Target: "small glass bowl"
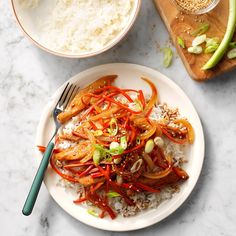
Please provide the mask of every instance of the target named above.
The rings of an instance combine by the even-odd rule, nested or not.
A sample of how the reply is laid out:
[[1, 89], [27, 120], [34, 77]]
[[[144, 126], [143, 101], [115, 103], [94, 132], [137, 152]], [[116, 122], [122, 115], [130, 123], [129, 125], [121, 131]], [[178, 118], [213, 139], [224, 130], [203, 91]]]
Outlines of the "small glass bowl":
[[176, 6], [179, 10], [185, 13], [194, 15], [198, 15], [206, 13], [210, 11], [217, 6], [217, 4], [221, 1], [219, 0], [213, 0], [211, 4], [208, 5], [208, 6], [197, 11], [189, 11], [184, 8], [181, 7], [176, 1], [177, 0], [172, 0], [172, 1]]

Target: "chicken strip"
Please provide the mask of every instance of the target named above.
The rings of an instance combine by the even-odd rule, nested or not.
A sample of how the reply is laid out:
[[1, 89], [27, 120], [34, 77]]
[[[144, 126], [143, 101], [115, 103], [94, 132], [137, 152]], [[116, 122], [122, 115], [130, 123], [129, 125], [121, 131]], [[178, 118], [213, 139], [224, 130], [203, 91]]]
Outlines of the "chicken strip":
[[[96, 90], [102, 87], [112, 84], [117, 77], [117, 75], [108, 75], [103, 77], [102, 77], [91, 84], [85, 88], [79, 91], [79, 92], [70, 103], [66, 108], [65, 111], [61, 112], [57, 117], [60, 123], [64, 123], [69, 120], [74, 116], [76, 115], [87, 106], [83, 103], [82, 98], [85, 94], [89, 93], [93, 93]], [[90, 99], [89, 97], [87, 98], [85, 96], [84, 101], [86, 104], [86, 99]]]

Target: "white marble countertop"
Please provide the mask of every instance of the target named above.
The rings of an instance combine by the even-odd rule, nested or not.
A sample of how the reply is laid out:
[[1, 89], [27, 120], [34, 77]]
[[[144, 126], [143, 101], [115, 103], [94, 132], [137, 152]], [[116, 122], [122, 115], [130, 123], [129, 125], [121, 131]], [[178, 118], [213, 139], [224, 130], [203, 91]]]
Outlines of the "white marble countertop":
[[[160, 236], [179, 235], [201, 235], [215, 236], [219, 235], [230, 236], [236, 235], [236, 180], [235, 176], [236, 164], [236, 124], [235, 120], [236, 112], [236, 70], [205, 83], [199, 83], [191, 80], [186, 72], [180, 59], [176, 56], [171, 67], [165, 70], [162, 65], [162, 56], [156, 45], [166, 45], [169, 38], [168, 34], [151, 0], [144, 0], [138, 20], [126, 39], [121, 44], [109, 51], [93, 58], [83, 60], [60, 58], [49, 54], [37, 48], [28, 41], [17, 27], [12, 15], [7, 1], [2, 1], [0, 19], [0, 124], [0, 152], [1, 164], [0, 173], [1, 177], [0, 214], [1, 235], [16, 236], [49, 236], [112, 235], [156, 235]], [[193, 102], [201, 118], [205, 132], [206, 146], [205, 162], [198, 184], [191, 195], [181, 208], [165, 220], [158, 224], [142, 230], [126, 233], [119, 233], [107, 232], [95, 229], [78, 222], [66, 213], [52, 200], [44, 186], [41, 190], [33, 214], [29, 217], [22, 216], [21, 211], [26, 195], [37, 167], [34, 158], [36, 128], [42, 110], [50, 95], [68, 78], [85, 69], [93, 66], [112, 62], [130, 62], [148, 66], [158, 70], [169, 77], [184, 89]]]

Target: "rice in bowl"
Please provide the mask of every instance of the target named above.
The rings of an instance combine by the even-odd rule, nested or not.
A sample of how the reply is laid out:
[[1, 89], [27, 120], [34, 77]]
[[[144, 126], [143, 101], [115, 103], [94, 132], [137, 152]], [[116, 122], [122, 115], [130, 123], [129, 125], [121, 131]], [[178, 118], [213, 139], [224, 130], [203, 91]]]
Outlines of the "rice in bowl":
[[[14, 0], [18, 2], [14, 10], [21, 13], [23, 17], [19, 17], [20, 25], [21, 27], [25, 25], [24, 31], [32, 33], [33, 38], [44, 47], [49, 49], [54, 52], [67, 55], [79, 55], [82, 57], [88, 54], [95, 54], [110, 47], [112, 47], [116, 40], [121, 39], [133, 23], [135, 17], [136, 17], [140, 4], [139, 0], [56, 0], [46, 4], [46, 1], [38, 0], [24, 1], [26, 0]], [[34, 24], [28, 23], [24, 24], [24, 21], [28, 21], [29, 16], [33, 17]]]

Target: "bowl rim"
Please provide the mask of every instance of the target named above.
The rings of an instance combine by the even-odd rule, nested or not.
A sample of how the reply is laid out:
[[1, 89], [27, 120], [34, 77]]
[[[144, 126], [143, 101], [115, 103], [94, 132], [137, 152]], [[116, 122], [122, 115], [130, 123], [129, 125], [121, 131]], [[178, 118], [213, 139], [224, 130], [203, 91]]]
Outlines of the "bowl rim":
[[137, 3], [135, 8], [136, 8], [133, 16], [130, 22], [126, 27], [123, 32], [123, 33], [114, 38], [114, 40], [109, 43], [104, 47], [97, 51], [87, 53], [83, 54], [69, 54], [55, 51], [43, 45], [36, 40], [32, 38], [25, 28], [23, 26], [17, 14], [14, 3], [14, 0], [9, 0], [13, 14], [17, 24], [25, 36], [34, 44], [43, 50], [54, 55], [62, 57], [71, 58], [87, 58], [98, 55], [110, 49], [120, 42], [126, 35], [132, 27], [134, 23], [136, 20], [141, 8], [141, 4], [142, 0], [134, 0], [138, 2]]

